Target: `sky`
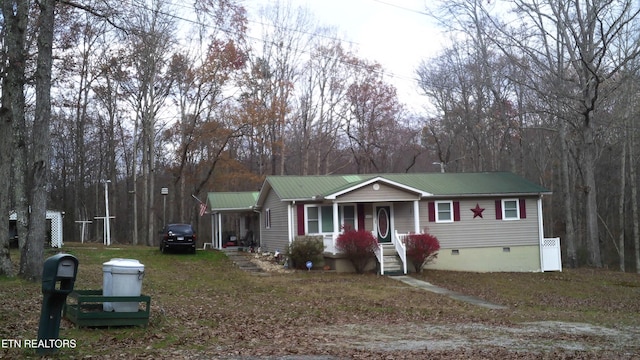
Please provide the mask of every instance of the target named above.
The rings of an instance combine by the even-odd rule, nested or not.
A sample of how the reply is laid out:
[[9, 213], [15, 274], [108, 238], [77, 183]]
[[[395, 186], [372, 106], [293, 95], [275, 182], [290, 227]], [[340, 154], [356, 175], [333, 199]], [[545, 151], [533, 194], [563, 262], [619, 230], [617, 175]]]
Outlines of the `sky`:
[[[444, 38], [428, 16], [424, 13], [426, 0], [289, 0], [294, 7], [300, 6], [309, 8], [311, 12], [321, 24], [336, 27], [340, 38], [353, 44], [359, 57], [379, 62], [391, 76], [387, 80], [397, 88], [400, 101], [406, 104], [411, 111], [421, 112], [425, 100], [418, 92], [415, 71], [422, 60], [435, 56], [443, 44]], [[257, 1], [248, 0], [245, 4], [250, 19], [256, 15], [257, 6], [250, 6], [259, 3], [268, 3], [268, 0]]]

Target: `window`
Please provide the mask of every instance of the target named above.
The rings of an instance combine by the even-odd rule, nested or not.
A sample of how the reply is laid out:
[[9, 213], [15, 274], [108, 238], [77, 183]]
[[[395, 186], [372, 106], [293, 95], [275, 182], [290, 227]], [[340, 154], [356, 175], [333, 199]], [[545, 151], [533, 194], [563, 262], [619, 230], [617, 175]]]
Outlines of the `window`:
[[320, 211], [321, 217], [321, 231], [322, 233], [333, 232], [333, 210], [332, 206], [322, 206]]
[[264, 222], [265, 226], [266, 229], [270, 229], [271, 225], [270, 213], [270, 209], [268, 208], [266, 209], [265, 210], [265, 218]]
[[[313, 234], [332, 233], [334, 229], [333, 218], [333, 205], [305, 205], [306, 234]], [[355, 207], [351, 205], [347, 206], [339, 206], [338, 211], [338, 215], [339, 223], [343, 225], [347, 224], [354, 229], [356, 228], [356, 216]]]
[[319, 233], [320, 215], [319, 208], [317, 207], [307, 207], [307, 228], [306, 233]]
[[503, 199], [502, 202], [502, 218], [505, 220], [516, 220], [520, 219], [519, 204], [518, 199]]
[[435, 203], [436, 211], [436, 222], [453, 222], [454, 218], [453, 217], [453, 201], [438, 201]]
[[428, 204], [428, 221], [431, 222], [446, 223], [457, 222], [461, 220], [460, 215], [460, 201], [429, 201]]
[[341, 223], [344, 229], [351, 229], [356, 230], [356, 225], [355, 206], [340, 206], [339, 209], [339, 217], [342, 219]]

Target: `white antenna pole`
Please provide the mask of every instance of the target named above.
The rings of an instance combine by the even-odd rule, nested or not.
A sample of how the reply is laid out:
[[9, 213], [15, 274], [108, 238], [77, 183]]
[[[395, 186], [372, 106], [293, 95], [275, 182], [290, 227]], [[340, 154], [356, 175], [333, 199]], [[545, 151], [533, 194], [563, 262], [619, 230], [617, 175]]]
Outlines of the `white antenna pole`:
[[108, 192], [108, 184], [112, 181], [108, 180], [104, 180], [105, 190], [105, 245], [110, 246], [111, 242], [110, 233], [110, 229], [109, 208], [109, 204], [108, 199], [109, 201]]

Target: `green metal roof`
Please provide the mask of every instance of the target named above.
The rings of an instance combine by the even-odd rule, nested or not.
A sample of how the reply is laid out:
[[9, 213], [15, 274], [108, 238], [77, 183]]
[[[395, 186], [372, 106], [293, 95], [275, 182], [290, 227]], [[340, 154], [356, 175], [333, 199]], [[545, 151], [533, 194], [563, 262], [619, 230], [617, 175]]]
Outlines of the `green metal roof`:
[[265, 182], [275, 191], [282, 200], [301, 200], [325, 197], [340, 191], [366, 183], [376, 178], [382, 181], [394, 182], [417, 191], [430, 193], [434, 196], [483, 196], [517, 194], [522, 195], [547, 194], [552, 193], [547, 189], [519, 176], [509, 172], [483, 172], [479, 173], [428, 173], [340, 175], [308, 176], [268, 176]]
[[259, 193], [257, 192], [212, 192], [208, 194], [208, 205], [212, 211], [227, 211], [250, 210], [255, 206]]

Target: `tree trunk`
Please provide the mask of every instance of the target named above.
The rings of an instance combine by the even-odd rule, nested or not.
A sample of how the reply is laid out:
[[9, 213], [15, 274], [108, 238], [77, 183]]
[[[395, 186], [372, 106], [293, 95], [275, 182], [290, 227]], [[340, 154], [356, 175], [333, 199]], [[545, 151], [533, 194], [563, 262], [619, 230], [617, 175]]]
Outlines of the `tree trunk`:
[[638, 183], [636, 167], [636, 150], [635, 152], [636, 144], [636, 129], [632, 128], [629, 132], [629, 169], [630, 179], [629, 179], [631, 194], [631, 202], [632, 224], [633, 228], [632, 233], [633, 241], [635, 248], [635, 258], [636, 272], [640, 274], [640, 221], [638, 218], [638, 198], [637, 183]]
[[576, 268], [578, 265], [577, 251], [575, 235], [575, 228], [573, 220], [573, 192], [571, 187], [569, 169], [569, 153], [567, 141], [567, 125], [566, 121], [561, 120], [560, 126], [561, 164], [561, 178], [563, 193], [564, 221], [565, 221], [565, 241], [567, 245], [567, 263], [570, 268]]
[[42, 275], [43, 257], [43, 242], [47, 236], [46, 227], [47, 191], [50, 143], [49, 128], [51, 113], [50, 93], [51, 89], [52, 52], [55, 0], [40, 0], [39, 5], [40, 13], [38, 18], [39, 30], [37, 40], [37, 46], [38, 54], [35, 77], [36, 87], [35, 95], [36, 99], [34, 123], [33, 128], [33, 154], [30, 168], [32, 179], [30, 225], [26, 243], [20, 255], [26, 258], [25, 267], [20, 269], [20, 274], [23, 278], [35, 281], [40, 279]]
[[[132, 203], [133, 210], [132, 241], [132, 245], [138, 245], [139, 241], [138, 236], [138, 191], [138, 175], [137, 177], [138, 169], [137, 165], [138, 151], [138, 142], [134, 139], [133, 144], [133, 150], [131, 159], [132, 189], [133, 205]], [[134, 124], [134, 138], [136, 137], [138, 132], [139, 121], [136, 117]]]
[[594, 136], [592, 127], [587, 124], [583, 129], [584, 142], [583, 147], [583, 173], [586, 199], [585, 200], [585, 212], [586, 232], [587, 248], [589, 253], [589, 257], [588, 261], [589, 265], [599, 268], [603, 266], [602, 261], [599, 238], [599, 231], [597, 209], [597, 190], [595, 174], [596, 161], [595, 150]]
[[[25, 126], [25, 119], [24, 115], [25, 107], [24, 87], [26, 82], [25, 77], [25, 48], [29, 1], [10, 1], [6, 0], [1, 3], [2, 16], [4, 20], [5, 31], [3, 33], [4, 53], [6, 65], [1, 84], [2, 94], [0, 113], [0, 175], [0, 214], [9, 215], [11, 199], [10, 189], [12, 166], [15, 174], [15, 153], [19, 147], [23, 149], [26, 145], [23, 138], [20, 143], [14, 133], [17, 126]], [[9, 238], [3, 235], [0, 239], [0, 274], [14, 277], [15, 273], [9, 254]], [[1, 221], [0, 226], [0, 234], [9, 234], [8, 221]], [[19, 188], [14, 182], [14, 196]], [[18, 235], [23, 239], [26, 234], [26, 230]]]
[[[625, 272], [625, 211], [624, 213], [626, 197], [625, 195], [626, 181], [626, 150], [629, 142], [626, 138], [622, 143], [622, 153], [620, 157], [620, 194], [618, 206], [618, 217], [619, 224], [618, 246], [619, 266], [620, 272]], [[628, 131], [625, 131], [625, 137], [628, 137]], [[627, 123], [626, 116], [624, 123]]]

